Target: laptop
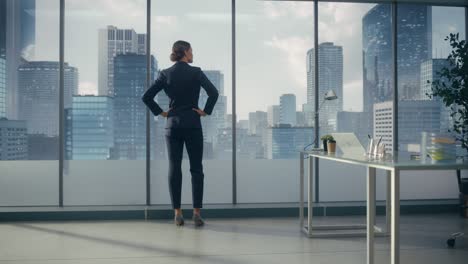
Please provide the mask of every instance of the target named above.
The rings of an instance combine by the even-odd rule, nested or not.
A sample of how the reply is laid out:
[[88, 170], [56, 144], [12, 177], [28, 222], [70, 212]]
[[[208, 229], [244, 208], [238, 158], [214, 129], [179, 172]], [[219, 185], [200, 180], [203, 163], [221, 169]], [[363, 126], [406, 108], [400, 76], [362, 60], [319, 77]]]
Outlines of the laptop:
[[343, 155], [364, 155], [365, 153], [365, 149], [358, 139], [355, 134], [351, 132], [352, 133], [331, 133], [332, 137], [333, 136], [337, 143], [337, 147], [342, 151]]

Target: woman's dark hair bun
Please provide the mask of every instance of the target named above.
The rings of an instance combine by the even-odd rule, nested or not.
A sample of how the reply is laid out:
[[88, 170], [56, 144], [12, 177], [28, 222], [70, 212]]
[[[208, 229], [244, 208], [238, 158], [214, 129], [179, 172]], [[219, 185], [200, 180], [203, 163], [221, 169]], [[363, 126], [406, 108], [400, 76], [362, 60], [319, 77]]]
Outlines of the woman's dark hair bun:
[[190, 43], [182, 40], [179, 40], [174, 43], [172, 48], [172, 52], [170, 55], [170, 60], [174, 62], [176, 61], [180, 61], [185, 55], [185, 52], [189, 50], [191, 47]]

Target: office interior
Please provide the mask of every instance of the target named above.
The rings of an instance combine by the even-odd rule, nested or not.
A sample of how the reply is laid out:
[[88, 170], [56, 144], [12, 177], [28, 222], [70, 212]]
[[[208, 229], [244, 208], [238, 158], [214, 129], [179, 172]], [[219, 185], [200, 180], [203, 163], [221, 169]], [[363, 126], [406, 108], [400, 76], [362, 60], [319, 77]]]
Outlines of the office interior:
[[[468, 257], [468, 174], [467, 67], [468, 3], [464, 0], [335, 0], [93, 0], [0, 0], [0, 263], [373, 263], [467, 263]], [[152, 115], [140, 98], [162, 71], [173, 64], [168, 57], [176, 40], [190, 41], [194, 55], [193, 66], [200, 67], [220, 93], [212, 114], [202, 118], [204, 142], [203, 163], [205, 176], [203, 216], [206, 222], [202, 228], [193, 226], [190, 166], [185, 149], [183, 157], [182, 209], [187, 223], [182, 227], [175, 226], [168, 186], [168, 156], [164, 135], [166, 118]], [[161, 91], [155, 99], [163, 109], [169, 108], [169, 98]], [[204, 106], [208, 97], [202, 88], [198, 106]]]

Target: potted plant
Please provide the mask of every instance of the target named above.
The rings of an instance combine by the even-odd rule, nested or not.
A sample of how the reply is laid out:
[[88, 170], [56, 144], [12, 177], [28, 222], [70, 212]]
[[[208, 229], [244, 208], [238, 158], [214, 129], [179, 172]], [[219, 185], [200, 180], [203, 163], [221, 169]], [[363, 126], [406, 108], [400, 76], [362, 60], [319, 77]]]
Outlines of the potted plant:
[[335, 153], [336, 151], [336, 142], [333, 138], [332, 136], [332, 139], [327, 140], [328, 150], [329, 153]]
[[333, 136], [332, 136], [328, 134], [327, 135], [323, 135], [321, 138], [321, 139], [323, 143], [323, 148], [326, 153], [328, 150], [328, 141], [334, 141], [334, 140]]
[[445, 38], [446, 42], [448, 40], [452, 49], [451, 53], [447, 58], [449, 65], [448, 67], [443, 67], [438, 73], [438, 77], [436, 81], [432, 82], [432, 94], [426, 94], [430, 97], [440, 97], [445, 105], [445, 106], [450, 108], [450, 115], [452, 119], [452, 128], [447, 132], [455, 132], [455, 139], [460, 142], [463, 149], [468, 153], [468, 43], [464, 40], [459, 40], [459, 34], [451, 34]]

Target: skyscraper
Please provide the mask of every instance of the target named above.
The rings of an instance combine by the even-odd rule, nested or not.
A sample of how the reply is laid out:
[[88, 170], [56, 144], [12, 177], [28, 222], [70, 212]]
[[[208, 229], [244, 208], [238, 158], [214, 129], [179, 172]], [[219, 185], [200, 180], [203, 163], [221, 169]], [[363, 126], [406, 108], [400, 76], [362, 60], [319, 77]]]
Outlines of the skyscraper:
[[[27, 121], [28, 134], [44, 134], [48, 136], [57, 136], [59, 132], [59, 62], [49, 61], [34, 61], [22, 64], [18, 69], [18, 73], [19, 81], [18, 85], [19, 97], [19, 119]], [[72, 67], [65, 63], [64, 82], [64, 104], [65, 108], [71, 108], [72, 93], [78, 89], [78, 68]]]
[[293, 94], [284, 94], [280, 96], [280, 118], [279, 123], [282, 124], [288, 124], [292, 126], [296, 126], [296, 96]]
[[3, 59], [6, 55], [6, 19], [7, 5], [7, 1], [0, 1], [0, 57], [3, 57]]
[[398, 5], [397, 30], [398, 34], [397, 39], [398, 52], [397, 56], [398, 74], [398, 90], [399, 100], [418, 100], [420, 93], [420, 67], [422, 62], [432, 58], [432, 7], [427, 5], [408, 5]]
[[[132, 54], [129, 53], [117, 55], [114, 60], [114, 121], [115, 155], [114, 159], [126, 159], [133, 160], [146, 158], [146, 106], [141, 103], [141, 97], [144, 93], [146, 89], [146, 71], [147, 64], [146, 59], [146, 55]], [[155, 79], [156, 67], [155, 57], [151, 57], [151, 79]], [[152, 130], [155, 123], [151, 122]]]
[[73, 98], [73, 105], [72, 110], [68, 112], [67, 120], [72, 123], [70, 124], [71, 131], [66, 131], [72, 133], [66, 146], [70, 146], [71, 154], [69, 158], [75, 160], [79, 159], [84, 160], [105, 160], [110, 159], [114, 144], [114, 125], [113, 98], [108, 96], [102, 96], [84, 95], [86, 96], [75, 95]]
[[[378, 4], [366, 13], [363, 18], [363, 36], [363, 75], [364, 87], [363, 92], [364, 98], [363, 102], [364, 106], [364, 111], [371, 111], [374, 103], [392, 100], [393, 94], [392, 59], [391, 10], [391, 4]], [[398, 73], [398, 89], [399, 99], [411, 100], [418, 99], [420, 92], [420, 66], [422, 62], [431, 58], [432, 52], [432, 11], [431, 6], [423, 5], [414, 5], [406, 4], [398, 6], [397, 35], [397, 45], [398, 55], [397, 59]]]
[[280, 106], [278, 105], [272, 105], [267, 107], [267, 116], [268, 126], [274, 126], [278, 124], [280, 120]]
[[146, 40], [147, 42], [146, 35], [147, 34], [137, 34], [138, 42], [138, 49], [137, 54], [146, 54], [146, 49], [147, 45]]
[[[363, 31], [362, 39], [363, 51], [363, 106], [364, 112], [373, 117], [373, 122], [380, 122], [379, 124], [373, 123], [374, 133], [380, 131], [376, 136], [383, 135], [389, 145], [395, 144], [391, 139], [390, 126], [389, 121], [378, 121], [382, 118], [391, 118], [392, 115], [387, 111], [392, 111], [392, 106], [387, 102], [393, 100], [394, 84], [393, 79], [391, 4], [378, 4], [365, 14], [362, 21]], [[401, 133], [413, 133], [417, 130], [413, 125], [420, 124], [420, 129], [425, 129], [425, 125], [419, 122], [412, 124], [412, 129], [406, 129], [404, 124], [399, 122], [407, 122], [402, 116], [409, 113], [410, 102], [421, 107], [420, 110], [412, 109], [416, 111], [432, 111], [434, 105], [430, 103], [426, 104], [415, 100], [421, 99], [421, 63], [431, 58], [432, 52], [432, 6], [406, 4], [398, 6], [398, 15], [396, 23], [397, 29], [397, 57], [398, 81], [397, 85], [399, 98], [396, 99], [402, 101], [398, 109], [398, 116], [400, 141], [395, 143], [399, 145], [408, 143]], [[379, 113], [373, 112], [378, 110]]]
[[[318, 71], [319, 73], [319, 103], [323, 101], [325, 93], [330, 90], [334, 90], [338, 97], [337, 100], [330, 101], [323, 105], [319, 114], [320, 130], [324, 133], [332, 132], [336, 130], [336, 120], [338, 111], [342, 111], [343, 105], [343, 50], [341, 46], [338, 46], [331, 42], [324, 42], [319, 45]], [[307, 59], [306, 63], [307, 73], [307, 105], [315, 105], [315, 66], [314, 62], [315, 58], [315, 54], [314, 49], [310, 49], [307, 53]], [[305, 113], [305, 116], [309, 119], [315, 115]], [[310, 124], [312, 120], [309, 120], [305, 123]]]
[[436, 98], [430, 98], [430, 95], [432, 95], [432, 83], [437, 80], [441, 80], [439, 73], [443, 68], [449, 68], [451, 63], [446, 59], [430, 59], [421, 63], [420, 74], [420, 86], [419, 99], [424, 100], [438, 99]]
[[263, 136], [263, 134], [265, 130], [268, 126], [267, 115], [267, 113], [262, 111], [255, 111], [257, 112], [253, 112], [249, 113], [249, 130], [248, 134], [251, 135], [256, 135]]
[[398, 124], [399, 122], [398, 131], [398, 149], [402, 151], [408, 150], [408, 144], [421, 144], [421, 132], [438, 133], [446, 131], [441, 130], [442, 118], [443, 118], [441, 108], [442, 106], [440, 101], [432, 100], [401, 100], [398, 104]]
[[6, 118], [6, 105], [7, 101], [6, 88], [6, 1], [0, 1], [0, 118]]
[[6, 62], [5, 58], [0, 56], [0, 118], [6, 118]]
[[[441, 120], [443, 119], [440, 102], [433, 100], [401, 100], [398, 104], [399, 141], [397, 142], [399, 150], [404, 151], [408, 150], [408, 144], [421, 144], [421, 132], [437, 133], [444, 132], [441, 128]], [[374, 132], [375, 138], [380, 138], [382, 135], [382, 142], [386, 144], [388, 150], [392, 150], [395, 143], [393, 140], [393, 101], [388, 101], [386, 102], [376, 103], [374, 106]]]
[[303, 111], [297, 111], [296, 114], [296, 126], [302, 127], [306, 126], [305, 117], [305, 115]]
[[394, 142], [393, 141], [393, 101], [385, 101], [387, 102], [382, 102], [374, 104], [373, 115], [373, 122], [374, 126], [373, 131], [374, 138], [378, 139], [382, 138], [381, 143], [385, 144], [387, 151], [392, 151]]
[[0, 118], [0, 160], [28, 160], [28, 141], [26, 123], [25, 121], [13, 120], [9, 120], [3, 117], [4, 118]]
[[447, 132], [453, 125], [453, 119], [450, 114], [450, 108], [445, 106], [440, 97], [431, 97], [432, 93], [432, 83], [436, 81], [441, 81], [439, 82], [444, 83], [448, 86], [450, 85], [446, 79], [441, 77], [439, 72], [444, 68], [450, 68], [451, 66], [447, 59], [429, 59], [431, 60], [424, 61], [421, 65], [421, 71], [420, 75], [421, 79], [420, 84], [420, 100], [433, 100], [438, 101], [441, 107], [441, 115], [440, 126], [441, 132]]
[[120, 29], [111, 25], [104, 29], [100, 29], [99, 32], [98, 69], [98, 95], [105, 96], [114, 96], [114, 58], [119, 54], [125, 54], [129, 53], [142, 55], [146, 53], [146, 34], [138, 34], [132, 29]]
[[[224, 75], [221, 71], [215, 70], [207, 70], [203, 72], [212, 83], [218, 89], [219, 95], [218, 99], [212, 113], [209, 118], [201, 118], [202, 125], [204, 129], [204, 138], [205, 142], [208, 142], [215, 146], [217, 142], [217, 135], [219, 130], [225, 128], [225, 121], [227, 110], [227, 98], [224, 94]], [[199, 103], [198, 102], [199, 107], [203, 109], [205, 105], [208, 98], [206, 91], [202, 88], [200, 92]]]
[[42, 134], [27, 134], [28, 158], [30, 160], [58, 160], [59, 158], [58, 147], [59, 149], [59, 136], [49, 136]]
[[24, 60], [30, 60], [34, 59], [35, 36], [35, 0], [2, 0], [0, 6], [0, 58], [5, 58], [5, 79], [7, 88], [5, 92], [6, 110], [6, 116], [10, 119], [17, 119], [18, 117], [18, 68]]
[[363, 17], [362, 22], [362, 36], [363, 58], [363, 112], [372, 113], [374, 104], [375, 103], [391, 100], [393, 88], [392, 67], [391, 14], [391, 4], [378, 4], [367, 12]]

